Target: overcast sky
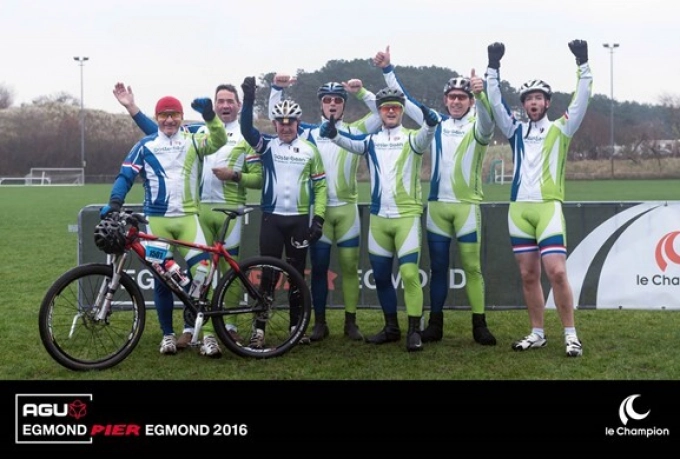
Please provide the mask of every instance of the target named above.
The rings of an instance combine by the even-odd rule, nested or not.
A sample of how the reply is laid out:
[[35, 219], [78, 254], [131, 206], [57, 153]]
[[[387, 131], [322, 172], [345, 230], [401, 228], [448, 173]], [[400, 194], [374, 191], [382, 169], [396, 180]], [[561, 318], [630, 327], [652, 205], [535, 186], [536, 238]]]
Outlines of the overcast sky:
[[[0, 40], [3, 44], [0, 83], [12, 90], [16, 106], [40, 96], [66, 92], [80, 99], [80, 68], [73, 56], [89, 56], [84, 68], [84, 106], [124, 114], [111, 92], [117, 80], [132, 86], [141, 110], [152, 112], [157, 98], [172, 94], [182, 101], [187, 111], [193, 97], [212, 96], [216, 85], [225, 82], [239, 86], [245, 76], [279, 71], [293, 73], [299, 68], [312, 73], [330, 60], [368, 58], [389, 44], [394, 65], [441, 66], [466, 74], [472, 67], [482, 74], [487, 64], [486, 46], [497, 40], [507, 45], [500, 76], [515, 87], [532, 78], [544, 78], [556, 91], [571, 92], [575, 86], [576, 66], [566, 43], [575, 38], [587, 39], [595, 93], [610, 96], [610, 52], [603, 43], [620, 43], [614, 54], [614, 99], [656, 104], [663, 95], [680, 96], [680, 34], [673, 0], [562, 0], [556, 1], [494, 0], [462, 1], [444, 0], [386, 1], [378, 0], [299, 1], [211, 0], [138, 0], [106, 1], [2, 0]], [[337, 75], [339, 80], [349, 79], [353, 75]]]

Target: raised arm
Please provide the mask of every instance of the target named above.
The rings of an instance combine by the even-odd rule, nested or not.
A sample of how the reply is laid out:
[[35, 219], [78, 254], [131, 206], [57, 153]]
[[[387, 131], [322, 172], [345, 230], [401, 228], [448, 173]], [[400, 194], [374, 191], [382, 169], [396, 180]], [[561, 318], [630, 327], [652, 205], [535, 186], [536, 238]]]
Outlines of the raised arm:
[[382, 123], [376, 103], [375, 94], [363, 87], [363, 82], [359, 79], [351, 79], [346, 82], [342, 82], [343, 86], [347, 92], [352, 94], [366, 105], [369, 110], [368, 114], [359, 120], [349, 123], [345, 123], [345, 125], [353, 127], [364, 133], [370, 133], [377, 132], [380, 128]]
[[592, 92], [592, 76], [588, 62], [588, 53], [587, 42], [584, 40], [574, 40], [569, 43], [569, 47], [575, 57], [578, 68], [577, 73], [578, 81], [576, 90], [568, 107], [566, 114], [558, 120], [562, 126], [562, 130], [566, 136], [572, 137], [580, 126], [585, 116]]
[[125, 108], [139, 128], [147, 135], [155, 133], [158, 131], [158, 125], [150, 118], [143, 113], [136, 104], [131, 86], [125, 86], [122, 82], [118, 82], [114, 87], [113, 92], [114, 96], [123, 107]]
[[243, 93], [243, 103], [241, 111], [240, 124], [241, 133], [248, 144], [258, 152], [261, 152], [260, 148], [262, 148], [262, 135], [253, 125], [253, 108], [255, 97], [255, 92], [256, 88], [255, 77], [246, 77], [241, 86]]
[[192, 101], [191, 107], [201, 114], [208, 130], [208, 134], [193, 134], [194, 141], [197, 141], [197, 150], [200, 156], [209, 155], [214, 153], [226, 144], [227, 140], [226, 131], [222, 122], [216, 115], [213, 108], [212, 100], [209, 98], [197, 98]]
[[513, 136], [515, 129], [515, 121], [510, 112], [507, 106], [502, 99], [500, 88], [500, 79], [499, 75], [500, 61], [504, 54], [505, 50], [503, 43], [495, 42], [487, 47], [488, 54], [487, 81], [487, 94], [493, 117], [499, 129], [505, 137], [509, 139]]
[[476, 115], [475, 128], [475, 137], [477, 141], [483, 144], [488, 144], [492, 138], [495, 126], [488, 99], [484, 91], [484, 82], [482, 78], [476, 75], [475, 69], [472, 68], [470, 78], [470, 88], [475, 97], [475, 111]]
[[411, 146], [416, 153], [421, 154], [425, 153], [429, 147], [433, 139], [438, 125], [441, 121], [441, 117], [433, 110], [421, 104], [420, 108], [421, 112], [421, 116], [424, 120], [420, 129], [410, 138]]
[[270, 90], [269, 102], [268, 107], [268, 116], [270, 120], [273, 120], [272, 112], [272, 108], [283, 99], [283, 93], [284, 89], [291, 86], [296, 81], [295, 78], [287, 74], [281, 73], [276, 73], [273, 78], [272, 84]]
[[391, 63], [391, 59], [390, 46], [387, 46], [385, 51], [379, 51], [373, 59], [375, 65], [382, 69], [383, 77], [388, 87], [392, 89], [396, 89], [402, 92], [405, 96], [405, 114], [420, 126], [424, 120], [421, 108], [421, 102], [417, 100], [410, 95], [396, 75], [394, 67]]

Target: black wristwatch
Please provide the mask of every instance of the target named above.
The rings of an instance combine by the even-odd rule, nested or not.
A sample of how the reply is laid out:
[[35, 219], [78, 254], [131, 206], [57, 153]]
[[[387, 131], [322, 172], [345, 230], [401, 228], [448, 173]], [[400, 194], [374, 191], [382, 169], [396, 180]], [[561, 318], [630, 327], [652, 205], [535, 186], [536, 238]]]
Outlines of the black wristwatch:
[[232, 180], [235, 182], [240, 182], [241, 178], [242, 175], [240, 171], [235, 171]]

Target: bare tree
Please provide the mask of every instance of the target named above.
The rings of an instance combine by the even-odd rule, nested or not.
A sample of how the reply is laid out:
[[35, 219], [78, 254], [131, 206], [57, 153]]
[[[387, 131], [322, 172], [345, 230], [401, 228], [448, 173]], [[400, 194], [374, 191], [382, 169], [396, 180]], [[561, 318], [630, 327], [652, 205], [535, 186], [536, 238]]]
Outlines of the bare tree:
[[14, 102], [14, 95], [12, 89], [7, 86], [3, 83], [0, 86], [0, 109], [6, 109], [12, 106]]
[[32, 104], [36, 106], [42, 106], [55, 104], [60, 105], [64, 105], [78, 107], [80, 106], [80, 99], [77, 98], [68, 93], [64, 92], [58, 92], [53, 94], [40, 96], [32, 100]]

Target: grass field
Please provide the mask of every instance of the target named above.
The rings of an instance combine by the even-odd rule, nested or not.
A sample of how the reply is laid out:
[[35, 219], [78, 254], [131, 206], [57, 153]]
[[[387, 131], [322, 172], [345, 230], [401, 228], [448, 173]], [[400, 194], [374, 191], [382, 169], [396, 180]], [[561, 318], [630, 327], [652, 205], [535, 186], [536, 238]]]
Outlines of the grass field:
[[[489, 379], [496, 380], [591, 380], [680, 379], [680, 360], [668, 357], [675, 355], [680, 329], [680, 313], [673, 311], [639, 311], [581, 310], [576, 313], [577, 326], [586, 351], [582, 359], [567, 359], [564, 355], [561, 326], [554, 310], [546, 312], [547, 349], [514, 354], [509, 343], [528, 331], [528, 318], [525, 309], [487, 312], [488, 324], [500, 343], [495, 347], [483, 347], [474, 343], [471, 336], [470, 314], [466, 311], [446, 311], [445, 338], [441, 343], [427, 345], [423, 353], [409, 354], [404, 349], [404, 342], [376, 347], [348, 341], [342, 337], [342, 311], [330, 311], [331, 338], [311, 346], [299, 346], [282, 358], [266, 361], [244, 360], [229, 354], [218, 360], [204, 359], [191, 349], [173, 357], [160, 356], [157, 345], [161, 338], [154, 310], [148, 312], [145, 334], [135, 352], [119, 366], [102, 372], [81, 374], [66, 370], [50, 359], [40, 342], [37, 325], [37, 312], [44, 293], [57, 277], [76, 263], [77, 233], [69, 232], [69, 226], [77, 223], [78, 211], [87, 205], [105, 203], [111, 185], [89, 185], [82, 187], [0, 187], [1, 228], [3, 261], [0, 267], [0, 333], [4, 345], [0, 365], [0, 379], [39, 380], [122, 380], [247, 379], [270, 380], [373, 380], [377, 379], [404, 380], [438, 379], [449, 380]], [[677, 181], [576, 181], [567, 184], [567, 201], [635, 201], [680, 199], [680, 187]], [[382, 314], [375, 310], [359, 310], [358, 319], [363, 333], [374, 333], [382, 327]], [[487, 185], [484, 192], [486, 201], [508, 201], [509, 185]], [[142, 188], [137, 184], [128, 197], [129, 204], [142, 202]], [[407, 327], [403, 311], [400, 317], [403, 332]], [[182, 324], [177, 311], [175, 325]], [[368, 195], [363, 183], [362, 196]]]

